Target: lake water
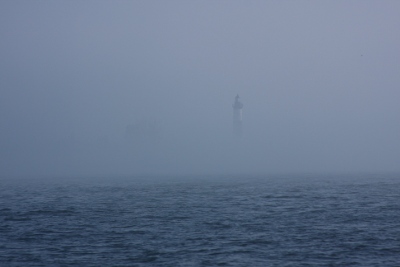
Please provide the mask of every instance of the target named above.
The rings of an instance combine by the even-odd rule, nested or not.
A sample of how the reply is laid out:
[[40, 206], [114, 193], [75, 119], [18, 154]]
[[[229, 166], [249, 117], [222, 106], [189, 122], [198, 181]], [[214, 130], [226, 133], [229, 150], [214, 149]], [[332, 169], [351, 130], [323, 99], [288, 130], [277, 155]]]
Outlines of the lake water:
[[400, 266], [400, 175], [316, 175], [244, 176], [139, 177], [40, 179], [0, 179], [0, 266]]

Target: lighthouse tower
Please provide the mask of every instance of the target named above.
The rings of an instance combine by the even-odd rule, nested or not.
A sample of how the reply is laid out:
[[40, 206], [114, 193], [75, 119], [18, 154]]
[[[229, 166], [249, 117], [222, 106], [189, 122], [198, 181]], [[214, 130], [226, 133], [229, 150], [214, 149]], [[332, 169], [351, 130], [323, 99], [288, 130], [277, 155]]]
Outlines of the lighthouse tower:
[[239, 100], [239, 96], [238, 94], [235, 98], [235, 101], [233, 105], [233, 133], [238, 136], [241, 136], [242, 134], [242, 111], [243, 105]]

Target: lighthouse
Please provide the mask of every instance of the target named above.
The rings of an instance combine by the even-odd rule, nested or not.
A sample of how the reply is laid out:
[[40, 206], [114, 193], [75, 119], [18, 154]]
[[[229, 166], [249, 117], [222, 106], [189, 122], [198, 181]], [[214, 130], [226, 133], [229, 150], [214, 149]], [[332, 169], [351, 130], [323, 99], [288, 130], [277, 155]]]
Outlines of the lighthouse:
[[239, 100], [239, 96], [238, 94], [235, 98], [235, 100], [232, 106], [233, 106], [233, 133], [238, 136], [241, 136], [242, 134], [242, 111], [243, 105]]

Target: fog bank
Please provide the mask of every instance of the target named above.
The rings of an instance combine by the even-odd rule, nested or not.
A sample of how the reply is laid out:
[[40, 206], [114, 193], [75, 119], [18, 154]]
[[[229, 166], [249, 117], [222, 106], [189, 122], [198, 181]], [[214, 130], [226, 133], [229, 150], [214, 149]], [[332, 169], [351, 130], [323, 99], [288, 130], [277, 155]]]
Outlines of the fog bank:
[[[0, 93], [0, 176], [58, 175], [215, 174], [314, 172], [399, 172], [400, 144], [400, 75], [400, 37], [396, 34], [400, 26], [400, 1], [337, 1], [333, 2], [305, 1], [296, 2], [288, 1], [116, 1], [1, 1], [0, 6]], [[243, 102], [243, 135], [239, 138], [232, 133], [232, 104], [237, 93]]]

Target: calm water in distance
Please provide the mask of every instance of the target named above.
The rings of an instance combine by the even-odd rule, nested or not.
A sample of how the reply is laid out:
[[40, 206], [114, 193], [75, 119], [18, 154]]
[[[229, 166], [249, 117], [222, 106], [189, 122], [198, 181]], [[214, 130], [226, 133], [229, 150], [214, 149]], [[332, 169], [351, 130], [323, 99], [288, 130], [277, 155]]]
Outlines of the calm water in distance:
[[0, 266], [400, 266], [400, 175], [336, 175], [244, 176], [218, 176], [118, 178], [74, 178], [38, 180], [2, 178], [0, 185]]

